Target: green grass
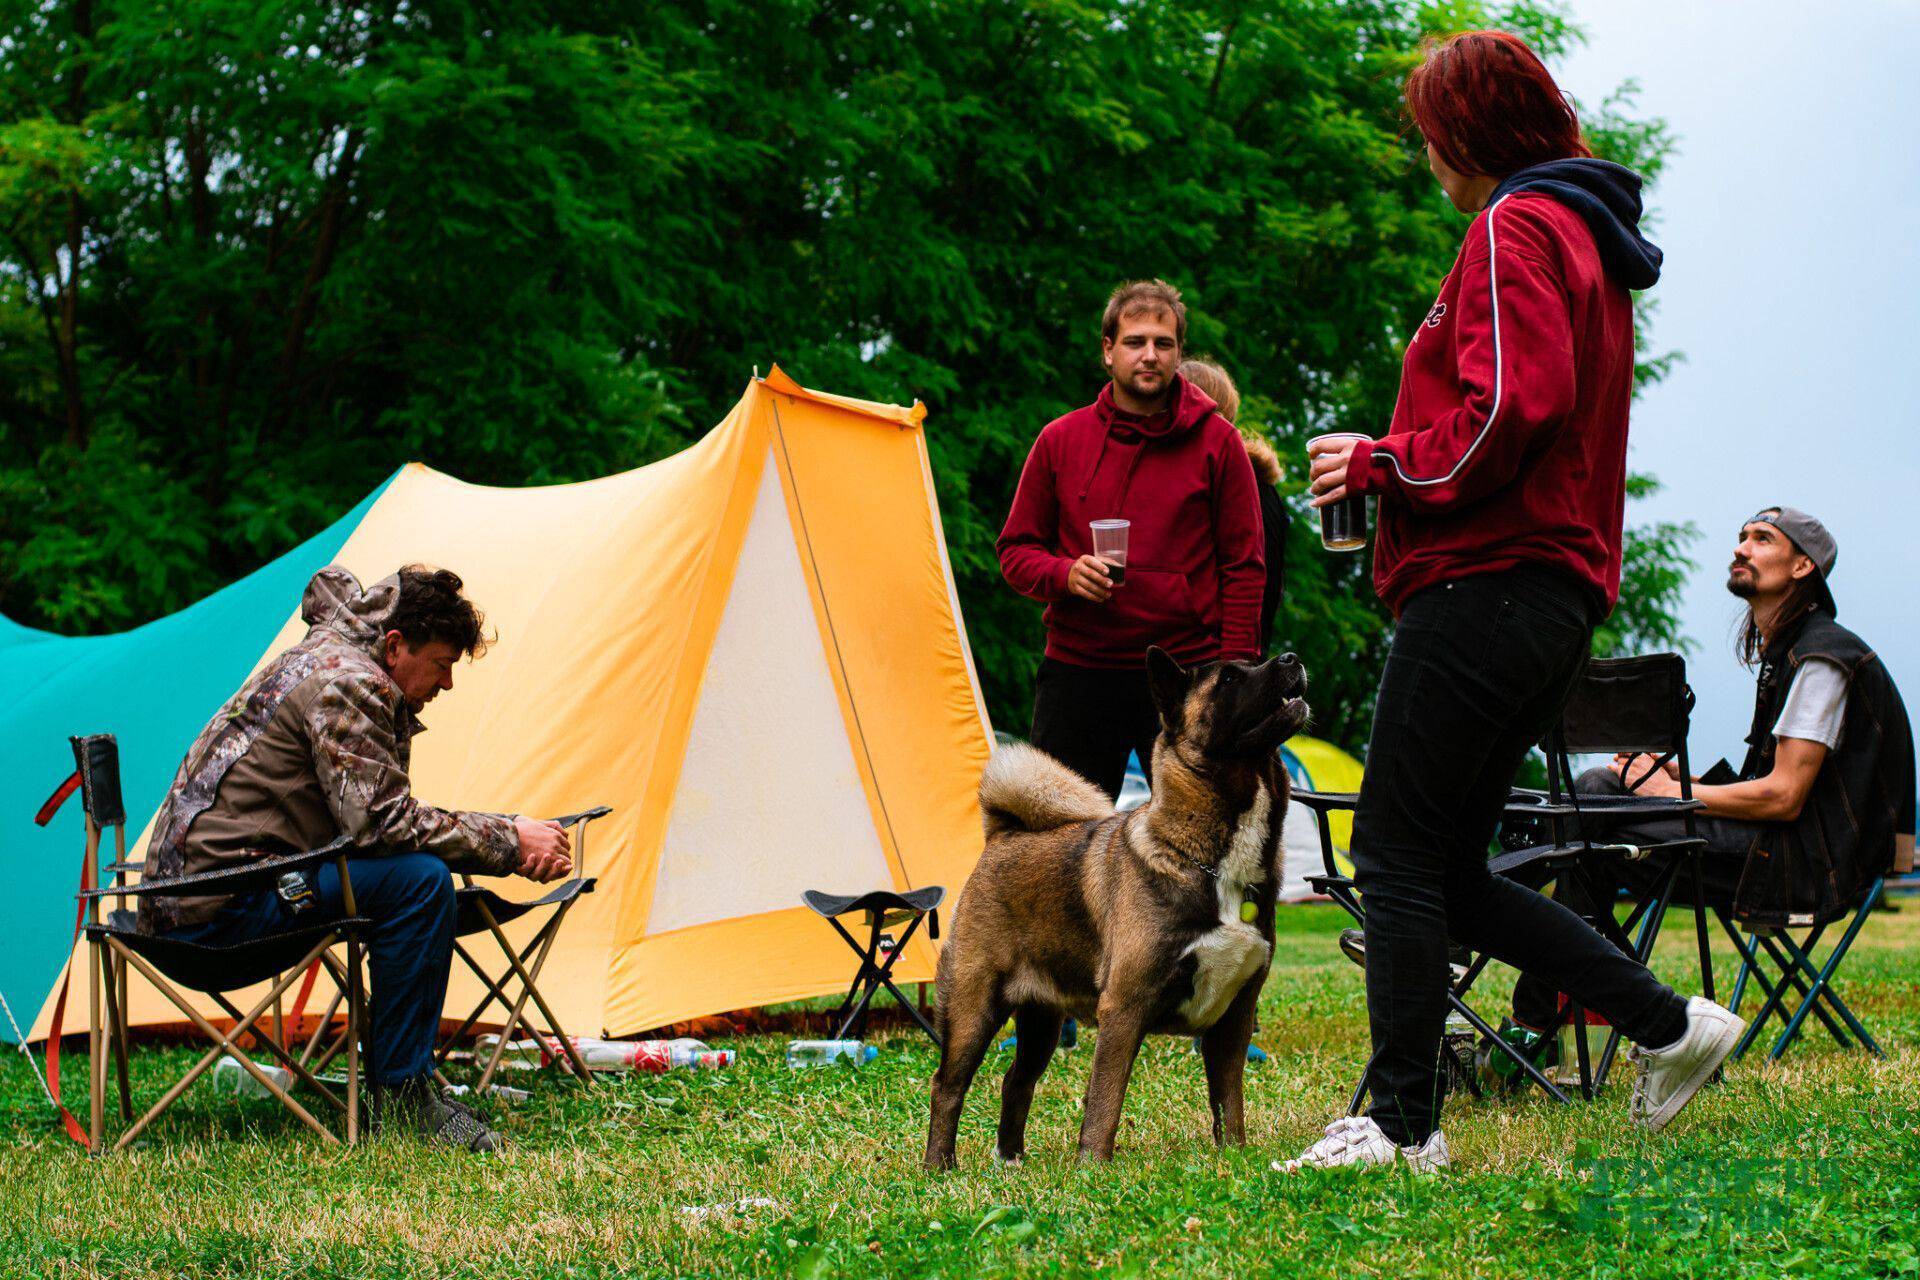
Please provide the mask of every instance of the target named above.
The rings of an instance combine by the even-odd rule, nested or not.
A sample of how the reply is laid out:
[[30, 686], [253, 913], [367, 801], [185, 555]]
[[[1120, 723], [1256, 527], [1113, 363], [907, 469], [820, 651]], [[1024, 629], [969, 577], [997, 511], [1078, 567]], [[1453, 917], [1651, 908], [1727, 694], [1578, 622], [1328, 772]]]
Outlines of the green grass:
[[[1435, 1180], [1366, 1172], [1282, 1177], [1268, 1161], [1294, 1154], [1340, 1109], [1365, 1050], [1360, 976], [1331, 945], [1342, 919], [1329, 907], [1285, 911], [1259, 1036], [1273, 1060], [1248, 1072], [1249, 1146], [1222, 1153], [1209, 1144], [1199, 1061], [1184, 1040], [1154, 1039], [1136, 1069], [1115, 1163], [1082, 1169], [1071, 1158], [1090, 1048], [1058, 1056], [1035, 1101], [1027, 1164], [997, 1168], [988, 1155], [1002, 1055], [989, 1061], [965, 1111], [958, 1172], [930, 1177], [918, 1169], [934, 1053], [918, 1032], [889, 1031], [873, 1066], [790, 1073], [779, 1037], [743, 1039], [737, 1067], [720, 1073], [628, 1078], [591, 1092], [540, 1077], [533, 1100], [501, 1117], [514, 1148], [499, 1158], [469, 1158], [383, 1138], [355, 1151], [325, 1148], [267, 1102], [239, 1102], [199, 1086], [131, 1152], [91, 1162], [58, 1133], [17, 1052], [0, 1069], [0, 1274], [45, 1276], [590, 1277], [619, 1275], [1102, 1276], [1902, 1276], [1920, 1273], [1912, 1225], [1920, 1192], [1920, 1004], [1912, 994], [1920, 911], [1909, 899], [1905, 912], [1875, 916], [1849, 959], [1842, 989], [1892, 1053], [1886, 1061], [1838, 1052], [1817, 1027], [1777, 1066], [1742, 1063], [1663, 1134], [1647, 1138], [1626, 1126], [1627, 1070], [1599, 1101], [1560, 1109], [1534, 1097], [1456, 1103], [1445, 1119], [1456, 1168]], [[151, 1099], [187, 1053], [169, 1048], [135, 1055], [135, 1093]], [[1676, 915], [1656, 962], [1663, 975], [1692, 990], [1685, 922]], [[769, 1197], [775, 1205], [694, 1216], [682, 1208]], [[1500, 984], [1487, 981], [1479, 1007], [1497, 1011]]]

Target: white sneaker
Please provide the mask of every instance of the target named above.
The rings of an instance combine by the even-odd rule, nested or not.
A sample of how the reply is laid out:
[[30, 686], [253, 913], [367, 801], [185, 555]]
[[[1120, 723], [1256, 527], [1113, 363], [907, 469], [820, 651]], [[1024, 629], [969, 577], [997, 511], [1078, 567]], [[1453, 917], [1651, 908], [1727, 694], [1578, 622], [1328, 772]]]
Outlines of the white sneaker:
[[1437, 1130], [1419, 1147], [1398, 1147], [1371, 1118], [1349, 1116], [1337, 1120], [1327, 1127], [1324, 1135], [1297, 1158], [1286, 1162], [1272, 1161], [1270, 1167], [1276, 1171], [1293, 1173], [1305, 1168], [1330, 1168], [1356, 1165], [1367, 1166], [1387, 1166], [1402, 1158], [1414, 1174], [1431, 1173], [1450, 1165], [1450, 1155], [1443, 1134]]
[[1735, 1047], [1747, 1023], [1723, 1007], [1700, 997], [1691, 997], [1687, 1004], [1687, 1030], [1678, 1041], [1655, 1051], [1636, 1046], [1629, 1050], [1629, 1057], [1641, 1067], [1630, 1102], [1631, 1121], [1650, 1130], [1659, 1130], [1675, 1117], [1721, 1065]]

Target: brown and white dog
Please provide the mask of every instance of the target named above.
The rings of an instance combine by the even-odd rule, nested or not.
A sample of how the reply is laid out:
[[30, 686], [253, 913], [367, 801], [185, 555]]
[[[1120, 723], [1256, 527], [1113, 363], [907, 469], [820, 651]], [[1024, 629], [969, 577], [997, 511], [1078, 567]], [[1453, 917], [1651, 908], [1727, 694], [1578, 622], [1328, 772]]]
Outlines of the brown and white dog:
[[979, 788], [987, 845], [958, 903], [937, 968], [942, 1057], [934, 1078], [926, 1167], [951, 1168], [963, 1099], [995, 1034], [1011, 1013], [1018, 1045], [1003, 1087], [996, 1154], [1005, 1161], [1021, 1157], [1033, 1090], [1053, 1054], [1064, 1016], [1099, 1025], [1079, 1142], [1083, 1159], [1110, 1159], [1128, 1079], [1145, 1034], [1200, 1035], [1215, 1142], [1244, 1142], [1243, 1075], [1257, 999], [1271, 956], [1282, 825], [1290, 784], [1275, 749], [1305, 724], [1304, 671], [1291, 654], [1256, 665], [1234, 662], [1186, 669], [1156, 648], [1146, 664], [1162, 730], [1153, 752], [1151, 800], [1129, 814], [1116, 814], [1108, 797], [1079, 775], [1030, 745], [1004, 747], [990, 761]]

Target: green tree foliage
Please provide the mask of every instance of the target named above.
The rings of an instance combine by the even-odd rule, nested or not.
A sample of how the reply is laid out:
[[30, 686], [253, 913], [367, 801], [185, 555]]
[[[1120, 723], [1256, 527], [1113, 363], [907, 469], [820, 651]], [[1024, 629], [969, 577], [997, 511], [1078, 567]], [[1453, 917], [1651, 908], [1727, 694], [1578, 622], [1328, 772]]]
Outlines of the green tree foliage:
[[[1381, 429], [1391, 414], [1403, 337], [1427, 308], [1465, 229], [1430, 179], [1399, 114], [1399, 86], [1425, 33], [1497, 21], [1557, 55], [1577, 36], [1553, 7], [1282, 0], [1180, 4], [887, 0], [878, 3], [393, 0], [358, 8], [315, 0], [14, 0], [0, 30], [0, 609], [20, 620], [76, 632], [120, 628], [180, 606], [306, 537], [410, 458], [486, 483], [560, 482], [633, 466], [673, 452], [718, 419], [753, 366], [779, 361], [803, 381], [856, 395], [928, 401], [932, 452], [963, 605], [996, 720], [1021, 730], [1041, 638], [1038, 609], [1000, 582], [992, 544], [1037, 429], [1098, 390], [1098, 308], [1119, 278], [1164, 275], [1192, 302], [1190, 348], [1219, 357], [1249, 392], [1248, 411], [1289, 459], [1320, 429]], [[1321, 731], [1350, 745], [1363, 736], [1388, 621], [1366, 585], [1364, 558], [1324, 556], [1301, 518], [1280, 639], [1314, 669]], [[1637, 536], [1616, 643], [1671, 642], [1685, 532], [1664, 527]], [[1668, 136], [1617, 98], [1592, 116], [1605, 153], [1656, 170]]]

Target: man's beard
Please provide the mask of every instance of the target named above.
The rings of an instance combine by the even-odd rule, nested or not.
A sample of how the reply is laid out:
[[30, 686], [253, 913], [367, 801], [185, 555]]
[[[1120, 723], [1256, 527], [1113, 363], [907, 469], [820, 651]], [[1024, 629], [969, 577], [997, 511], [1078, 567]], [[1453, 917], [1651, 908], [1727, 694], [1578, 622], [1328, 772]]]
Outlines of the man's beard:
[[1730, 572], [1726, 587], [1730, 594], [1742, 599], [1750, 599], [1757, 595], [1758, 587], [1757, 580], [1749, 570], [1745, 572]]
[[1171, 391], [1172, 379], [1160, 373], [1157, 385], [1151, 387], [1143, 386], [1139, 379], [1139, 375], [1135, 374], [1121, 381], [1121, 386], [1131, 395], [1143, 401], [1153, 401], [1164, 400]]

